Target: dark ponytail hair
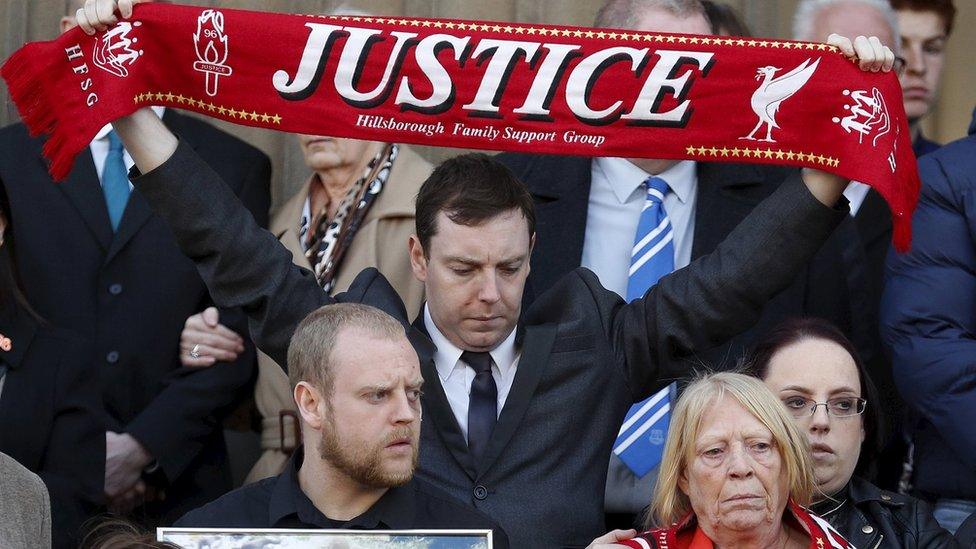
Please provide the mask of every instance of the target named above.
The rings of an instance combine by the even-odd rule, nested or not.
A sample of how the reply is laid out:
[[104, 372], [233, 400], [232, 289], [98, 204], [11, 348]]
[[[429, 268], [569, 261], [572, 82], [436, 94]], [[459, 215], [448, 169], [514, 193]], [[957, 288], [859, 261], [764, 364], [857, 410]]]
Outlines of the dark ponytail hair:
[[0, 185], [0, 213], [6, 221], [6, 227], [2, 235], [3, 241], [0, 247], [0, 310], [7, 309], [18, 309], [26, 313], [38, 321], [42, 320], [30, 305], [26, 297], [16, 264], [15, 245], [14, 241], [10, 203], [3, 185]]
[[781, 350], [793, 344], [809, 339], [825, 340], [837, 344], [850, 354], [856, 366], [860, 383], [861, 396], [867, 401], [867, 407], [863, 415], [863, 422], [865, 435], [855, 473], [867, 476], [882, 447], [884, 434], [883, 419], [879, 394], [854, 346], [838, 328], [828, 321], [813, 317], [790, 319], [780, 324], [760, 340], [743, 362], [742, 367], [743, 373], [762, 379], [766, 379], [772, 357]]

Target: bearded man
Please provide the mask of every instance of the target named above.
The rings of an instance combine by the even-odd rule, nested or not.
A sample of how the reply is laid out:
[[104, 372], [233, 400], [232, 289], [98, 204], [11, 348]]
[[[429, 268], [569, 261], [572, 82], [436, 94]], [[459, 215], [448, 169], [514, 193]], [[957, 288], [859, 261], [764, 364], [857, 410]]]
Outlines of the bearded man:
[[281, 474], [237, 489], [180, 519], [178, 527], [241, 528], [326, 528], [411, 530], [416, 529], [493, 529], [495, 547], [509, 547], [505, 533], [488, 517], [413, 476], [418, 460], [421, 414], [422, 379], [418, 356], [407, 338], [404, 326], [377, 308], [359, 304], [340, 303], [321, 307], [302, 320], [288, 347], [289, 377], [300, 418], [303, 447], [295, 451]]

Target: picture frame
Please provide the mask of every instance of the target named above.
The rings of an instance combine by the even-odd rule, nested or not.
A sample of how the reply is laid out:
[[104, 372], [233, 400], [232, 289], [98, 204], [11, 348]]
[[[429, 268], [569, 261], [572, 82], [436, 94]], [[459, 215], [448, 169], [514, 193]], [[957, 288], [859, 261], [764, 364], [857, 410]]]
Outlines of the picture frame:
[[184, 549], [290, 549], [305, 548], [328, 549], [493, 549], [492, 530], [353, 530], [331, 529], [258, 529], [236, 528], [186, 528], [168, 527], [157, 529], [157, 540], [172, 543]]

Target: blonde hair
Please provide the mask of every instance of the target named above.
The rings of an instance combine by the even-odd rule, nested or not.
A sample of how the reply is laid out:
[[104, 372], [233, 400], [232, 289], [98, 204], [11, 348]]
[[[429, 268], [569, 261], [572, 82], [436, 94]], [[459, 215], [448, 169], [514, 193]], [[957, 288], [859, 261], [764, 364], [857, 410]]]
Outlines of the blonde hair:
[[377, 339], [394, 340], [406, 337], [405, 327], [390, 315], [379, 309], [365, 304], [349, 303], [333, 303], [312, 311], [298, 326], [291, 339], [287, 353], [288, 376], [292, 389], [301, 381], [310, 383], [327, 394], [331, 395], [334, 381], [332, 353], [344, 329], [357, 329], [365, 331]]
[[679, 480], [685, 475], [688, 465], [695, 456], [695, 443], [705, 414], [712, 412], [712, 406], [726, 396], [733, 398], [769, 429], [786, 471], [790, 497], [799, 505], [809, 505], [816, 486], [807, 438], [800, 431], [781, 403], [769, 390], [761, 380], [738, 373], [724, 372], [705, 375], [692, 382], [683, 392], [672, 411], [669, 431], [646, 523], [647, 528], [669, 525], [681, 519], [692, 509], [689, 497], [679, 489]]

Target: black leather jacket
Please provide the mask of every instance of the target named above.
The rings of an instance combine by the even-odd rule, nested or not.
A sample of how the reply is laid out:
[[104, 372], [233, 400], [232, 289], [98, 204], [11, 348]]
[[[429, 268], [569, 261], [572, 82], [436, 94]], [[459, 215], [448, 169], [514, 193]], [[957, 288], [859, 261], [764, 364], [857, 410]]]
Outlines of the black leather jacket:
[[951, 534], [939, 525], [927, 504], [915, 498], [885, 491], [858, 477], [853, 477], [846, 487], [832, 498], [837, 501], [826, 500], [813, 505], [810, 509], [825, 519], [857, 549], [934, 548], [958, 548], [957, 544]]

